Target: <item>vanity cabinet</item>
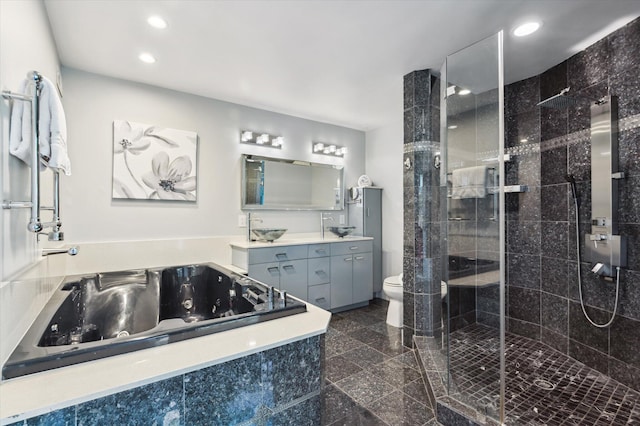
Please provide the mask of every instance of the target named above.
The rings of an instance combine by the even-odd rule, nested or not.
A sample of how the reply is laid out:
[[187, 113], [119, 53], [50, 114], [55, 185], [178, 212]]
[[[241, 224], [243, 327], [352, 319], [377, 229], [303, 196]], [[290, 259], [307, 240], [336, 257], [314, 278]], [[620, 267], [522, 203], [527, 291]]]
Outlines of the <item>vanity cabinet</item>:
[[322, 244], [313, 244], [308, 246], [308, 275], [307, 279], [308, 285], [308, 301], [324, 309], [331, 309], [331, 251], [331, 244], [324, 243]]
[[365, 241], [332, 243], [331, 246], [331, 307], [334, 308], [355, 304], [367, 301], [372, 298], [373, 290], [373, 272], [372, 241]]
[[260, 247], [232, 246], [232, 264], [246, 270], [249, 276], [264, 283], [286, 291], [290, 294], [324, 309], [334, 309], [369, 301], [373, 296], [373, 243], [371, 239], [292, 245], [282, 245], [270, 247]]
[[250, 249], [248, 252], [248, 265], [247, 270], [249, 276], [268, 285], [273, 286], [281, 290], [285, 290], [292, 295], [307, 301], [307, 251], [306, 246], [281, 246], [277, 247]]

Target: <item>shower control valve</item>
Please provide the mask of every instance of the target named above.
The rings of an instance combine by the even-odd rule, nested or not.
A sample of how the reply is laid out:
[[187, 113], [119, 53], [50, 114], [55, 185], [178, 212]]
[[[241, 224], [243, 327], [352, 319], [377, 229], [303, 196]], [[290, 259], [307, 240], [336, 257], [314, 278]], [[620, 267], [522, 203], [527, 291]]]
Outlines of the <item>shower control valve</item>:
[[602, 241], [607, 239], [607, 235], [605, 234], [589, 234], [589, 237], [591, 241]]

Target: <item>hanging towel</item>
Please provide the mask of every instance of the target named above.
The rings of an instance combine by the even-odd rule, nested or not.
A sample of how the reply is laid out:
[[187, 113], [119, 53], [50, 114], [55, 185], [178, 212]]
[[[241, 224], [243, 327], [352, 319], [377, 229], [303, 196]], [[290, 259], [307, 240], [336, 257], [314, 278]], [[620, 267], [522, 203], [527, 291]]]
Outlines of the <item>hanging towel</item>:
[[[48, 160], [49, 167], [57, 171], [61, 171], [67, 175], [71, 175], [70, 161], [68, 157], [66, 139], [67, 135], [65, 114], [55, 85], [47, 77], [42, 77], [39, 104], [39, 150], [40, 156]], [[23, 161], [27, 164], [31, 165], [32, 126], [31, 121], [32, 117], [31, 102], [14, 99], [10, 127], [10, 153]], [[27, 79], [22, 82], [19, 91], [24, 94], [31, 95], [35, 92], [35, 84], [32, 79]], [[41, 163], [41, 169], [45, 169]]]
[[486, 166], [475, 166], [477, 167], [472, 167], [456, 169], [452, 173], [452, 199], [485, 198], [487, 191], [487, 178], [488, 170]]
[[[10, 139], [9, 152], [30, 166], [31, 158], [32, 132], [32, 125], [31, 121], [32, 111], [30, 102], [18, 99], [14, 99], [12, 108], [10, 126]], [[18, 94], [33, 95], [35, 84], [29, 80], [23, 80], [18, 90]]]
[[71, 175], [71, 167], [67, 149], [67, 134], [65, 113], [56, 86], [47, 78], [42, 76], [39, 110], [39, 123], [40, 153], [43, 157], [48, 158], [49, 167], [55, 170], [63, 172], [67, 175]]

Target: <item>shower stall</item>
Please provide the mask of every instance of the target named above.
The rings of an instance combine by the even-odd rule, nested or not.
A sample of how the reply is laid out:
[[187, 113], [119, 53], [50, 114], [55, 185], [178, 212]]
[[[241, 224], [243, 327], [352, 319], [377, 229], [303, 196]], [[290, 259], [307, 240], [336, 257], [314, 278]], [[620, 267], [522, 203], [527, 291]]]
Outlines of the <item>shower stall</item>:
[[440, 73], [440, 148], [427, 166], [437, 170], [433, 183], [441, 188], [439, 233], [430, 236], [432, 246], [437, 241], [443, 289], [441, 300], [424, 309], [442, 313], [441, 327], [413, 338], [431, 402], [441, 424], [574, 425], [640, 425], [640, 298], [638, 195], [640, 191], [640, 106], [640, 88], [628, 90], [629, 84], [612, 75], [600, 75], [596, 82], [588, 68], [602, 47], [598, 44], [535, 77], [505, 85], [503, 70], [503, 34], [499, 33], [447, 57]]

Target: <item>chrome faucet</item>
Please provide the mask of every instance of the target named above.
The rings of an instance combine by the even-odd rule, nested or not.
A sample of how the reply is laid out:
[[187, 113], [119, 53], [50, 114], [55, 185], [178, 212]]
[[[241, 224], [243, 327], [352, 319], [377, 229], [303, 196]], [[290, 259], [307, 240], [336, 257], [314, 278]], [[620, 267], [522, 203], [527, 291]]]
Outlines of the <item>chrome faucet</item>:
[[74, 246], [67, 249], [63, 248], [46, 248], [42, 250], [42, 256], [45, 256], [59, 254], [65, 254], [65, 253], [70, 255], [73, 256], [77, 255], [79, 251], [79, 247], [75, 246]]
[[321, 212], [321, 230], [322, 240], [326, 239], [325, 238], [325, 221], [334, 221], [333, 217], [329, 216], [325, 216], [324, 213]]
[[247, 215], [246, 226], [247, 224], [247, 241], [252, 242], [250, 241], [254, 241], [254, 239], [252, 239], [251, 231], [252, 227], [252, 222], [255, 221], [261, 223], [264, 221], [262, 219], [257, 217], [253, 218], [250, 216], [252, 216], [250, 212], [248, 212]]

